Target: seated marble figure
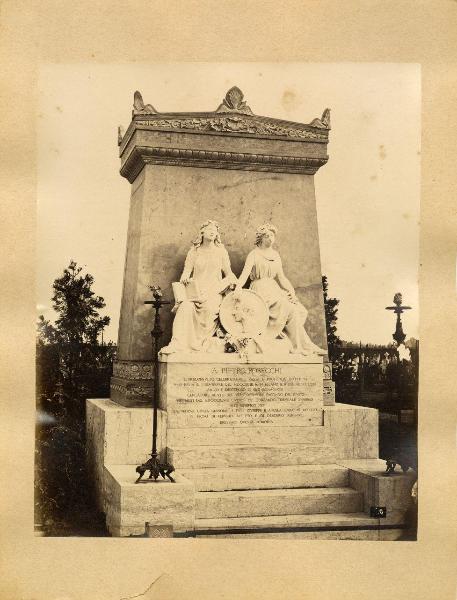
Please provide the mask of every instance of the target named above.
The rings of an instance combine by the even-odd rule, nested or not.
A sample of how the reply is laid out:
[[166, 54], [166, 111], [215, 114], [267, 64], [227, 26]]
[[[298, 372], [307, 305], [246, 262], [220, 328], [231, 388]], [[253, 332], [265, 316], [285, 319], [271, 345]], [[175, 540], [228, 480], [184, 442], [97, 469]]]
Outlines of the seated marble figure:
[[258, 294], [264, 301], [268, 307], [269, 317], [267, 328], [262, 337], [262, 346], [266, 348], [271, 347], [277, 338], [286, 338], [290, 343], [289, 348], [291, 353], [305, 355], [310, 354], [325, 355], [326, 351], [313, 343], [305, 329], [305, 322], [308, 314], [307, 310], [298, 300], [293, 287], [284, 273], [280, 255], [273, 247], [277, 232], [276, 226], [266, 223], [257, 229], [255, 247], [247, 256], [243, 270], [238, 280], [234, 294], [240, 294], [244, 284], [250, 279], [249, 289]]
[[[244, 306], [246, 299], [244, 285], [250, 278], [249, 290], [259, 297], [265, 316], [265, 325], [261, 334], [252, 335], [256, 352], [275, 352], [278, 348], [278, 339], [287, 343], [281, 345], [290, 353], [307, 355], [311, 354], [324, 355], [325, 351], [312, 342], [304, 327], [308, 311], [298, 300], [291, 284], [284, 274], [280, 255], [273, 247], [277, 229], [268, 223], [257, 229], [255, 247], [248, 255], [240, 277], [236, 278], [231, 269], [229, 256], [222, 243], [218, 223], [209, 220], [201, 225], [199, 233], [187, 255], [180, 282], [193, 292], [187, 296], [181, 294], [173, 310], [175, 314], [171, 343], [160, 351], [164, 355], [179, 352], [202, 352], [223, 351], [221, 345], [212, 344], [216, 331], [220, 329], [219, 313], [223, 301], [232, 307], [229, 311], [235, 322], [243, 323], [243, 331], [249, 330], [250, 311]], [[255, 330], [256, 318], [251, 318]], [[235, 291], [226, 295], [231, 289]]]
[[176, 314], [174, 319], [172, 337], [170, 344], [161, 350], [161, 354], [169, 354], [179, 352], [204, 352], [209, 350], [212, 339], [218, 326], [219, 309], [222, 301], [224, 289], [228, 288], [231, 284], [235, 284], [237, 280], [231, 269], [229, 254], [222, 243], [218, 223], [212, 220], [207, 220], [201, 226], [198, 235], [187, 254], [180, 282], [189, 288], [191, 283], [194, 290], [198, 290], [198, 297], [183, 300], [175, 305], [173, 310]]

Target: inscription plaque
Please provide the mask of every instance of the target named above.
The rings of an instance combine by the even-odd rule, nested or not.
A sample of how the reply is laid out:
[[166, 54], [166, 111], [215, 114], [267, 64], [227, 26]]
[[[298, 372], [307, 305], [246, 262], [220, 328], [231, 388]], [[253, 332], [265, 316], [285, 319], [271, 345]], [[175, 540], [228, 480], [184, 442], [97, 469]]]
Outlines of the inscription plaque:
[[323, 402], [322, 364], [253, 364], [241, 365], [219, 364], [193, 364], [171, 363], [167, 365], [167, 375], [162, 381], [162, 390], [166, 388], [166, 404], [169, 428], [212, 427], [292, 426], [318, 424], [321, 418]]

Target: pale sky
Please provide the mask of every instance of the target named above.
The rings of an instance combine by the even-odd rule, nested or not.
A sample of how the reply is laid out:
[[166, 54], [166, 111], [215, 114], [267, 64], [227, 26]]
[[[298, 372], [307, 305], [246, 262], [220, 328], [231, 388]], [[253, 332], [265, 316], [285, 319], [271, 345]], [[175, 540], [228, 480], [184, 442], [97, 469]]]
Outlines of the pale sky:
[[337, 327], [342, 339], [372, 343], [391, 343], [395, 316], [385, 309], [398, 291], [403, 293], [404, 303], [414, 308], [404, 314], [403, 323], [407, 336], [418, 337], [418, 300], [420, 160], [420, 66], [415, 64], [305, 63], [174, 63], [143, 65], [49, 65], [41, 68], [39, 88], [38, 156], [37, 313], [54, 320], [51, 304], [52, 284], [72, 258], [95, 277], [94, 292], [104, 297], [111, 321], [104, 338], [116, 341], [122, 288], [130, 192], [130, 184], [120, 176], [116, 127], [130, 123], [134, 90], [140, 90], [144, 100], [161, 112], [215, 111], [230, 87], [237, 84], [255, 114], [304, 123], [320, 116], [325, 108], [331, 108], [332, 128], [328, 147], [329, 161], [315, 176], [322, 270], [329, 280], [329, 294], [340, 299]]

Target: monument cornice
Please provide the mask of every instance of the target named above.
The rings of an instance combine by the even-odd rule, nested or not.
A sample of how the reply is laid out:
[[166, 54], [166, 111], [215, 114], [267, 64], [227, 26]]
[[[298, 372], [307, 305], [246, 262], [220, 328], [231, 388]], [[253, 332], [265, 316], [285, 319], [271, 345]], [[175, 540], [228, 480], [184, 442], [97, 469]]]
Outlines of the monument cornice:
[[[126, 154], [137, 131], [139, 136], [146, 132], [166, 136], [191, 134], [186, 145], [193, 149], [194, 145], [200, 149], [202, 137], [206, 139], [208, 146], [213, 146], [214, 135], [228, 139], [241, 138], [239, 146], [255, 148], [256, 141], [263, 142], [282, 142], [316, 144], [316, 151], [309, 154], [324, 156], [329, 138], [330, 124], [330, 109], [325, 109], [321, 117], [314, 119], [308, 124], [255, 115], [245, 101], [240, 88], [232, 87], [216, 110], [211, 112], [159, 112], [150, 104], [145, 104], [139, 91], [135, 92], [131, 123], [125, 133], [119, 126], [118, 139], [121, 159], [126, 160]], [[276, 153], [289, 157], [289, 152], [280, 151]], [[198, 142], [191, 141], [194, 135]], [[290, 155], [297, 155], [293, 150]], [[150, 145], [158, 145], [152, 141]], [[254, 148], [252, 153], [257, 154]]]
[[314, 142], [327, 145], [329, 137], [329, 129], [320, 128], [315, 126], [254, 115], [222, 114], [214, 113], [166, 113], [154, 115], [135, 116], [122, 139], [120, 146], [121, 155], [137, 129], [150, 130], [156, 130], [168, 132], [181, 132], [190, 133], [266, 139], [273, 139]]
[[120, 170], [120, 174], [132, 183], [146, 164], [196, 167], [207, 168], [296, 173], [311, 175], [315, 174], [319, 168], [328, 161], [328, 156], [311, 157], [248, 153], [166, 147], [134, 146]]

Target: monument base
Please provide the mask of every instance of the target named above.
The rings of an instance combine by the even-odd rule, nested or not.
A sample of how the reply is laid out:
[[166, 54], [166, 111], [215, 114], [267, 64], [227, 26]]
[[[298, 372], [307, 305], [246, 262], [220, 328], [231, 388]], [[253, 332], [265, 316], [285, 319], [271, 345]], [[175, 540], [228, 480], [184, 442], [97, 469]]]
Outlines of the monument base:
[[175, 476], [175, 483], [159, 480], [154, 483], [146, 479], [135, 484], [136, 477], [131, 477], [135, 470], [131, 465], [111, 465], [105, 467], [105, 487], [106, 499], [105, 503], [106, 525], [112, 536], [121, 537], [146, 534], [146, 529], [156, 528], [154, 537], [170, 537], [169, 532], [174, 534], [185, 533], [194, 530], [195, 500], [194, 484], [178, 473]]
[[[179, 439], [182, 464], [175, 473], [177, 483], [162, 481], [135, 484], [136, 476], [135, 467], [147, 458], [153, 409], [120, 407], [109, 400], [87, 400], [89, 464], [97, 489], [101, 509], [107, 514], [107, 527], [113, 536], [145, 535], [185, 537], [266, 537], [320, 539], [356, 539], [375, 540], [400, 539], [404, 532], [406, 512], [411, 502], [411, 488], [415, 479], [415, 472], [385, 476], [385, 462], [378, 459], [378, 426], [377, 411], [369, 408], [338, 404], [323, 408], [321, 425], [265, 427], [253, 426], [224, 428], [226, 436], [218, 440], [220, 429], [206, 428], [167, 429], [167, 413], [159, 411], [159, 449], [164, 457], [168, 447]], [[332, 453], [328, 463], [310, 464], [309, 457], [318, 448]], [[223, 456], [231, 456], [225, 450], [231, 446], [237, 459], [220, 460], [214, 453], [219, 445]], [[375, 518], [370, 516], [371, 507], [386, 507], [386, 518]], [[244, 451], [255, 455], [255, 466], [248, 466], [242, 459]], [[196, 447], [202, 448], [201, 459], [208, 453], [202, 464], [196, 465], [193, 454]], [[272, 464], [271, 452], [278, 452], [279, 464]], [[270, 445], [265, 447], [265, 429], [269, 429]]]

